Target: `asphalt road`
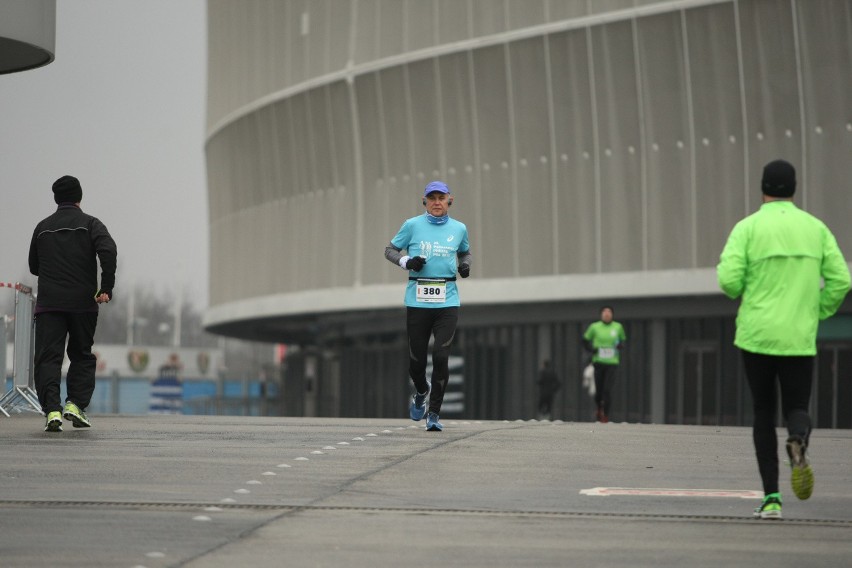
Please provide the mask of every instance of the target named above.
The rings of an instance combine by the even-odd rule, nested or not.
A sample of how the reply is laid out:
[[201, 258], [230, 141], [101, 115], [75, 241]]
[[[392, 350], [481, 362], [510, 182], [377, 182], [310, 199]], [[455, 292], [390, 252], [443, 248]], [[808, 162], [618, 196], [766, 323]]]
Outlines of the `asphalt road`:
[[789, 489], [789, 469], [782, 467], [783, 521], [758, 521], [751, 514], [762, 494], [748, 428], [579, 423], [447, 421], [444, 433], [427, 432], [409, 420], [168, 416], [92, 416], [93, 428], [43, 433], [43, 418], [31, 413], [0, 419], [0, 568], [66, 566], [108, 567], [343, 566], [347, 568], [422, 565], [433, 567], [607, 566], [776, 566], [838, 567], [852, 565], [852, 430], [816, 430], [812, 436], [811, 455], [817, 480], [813, 498], [799, 502]]

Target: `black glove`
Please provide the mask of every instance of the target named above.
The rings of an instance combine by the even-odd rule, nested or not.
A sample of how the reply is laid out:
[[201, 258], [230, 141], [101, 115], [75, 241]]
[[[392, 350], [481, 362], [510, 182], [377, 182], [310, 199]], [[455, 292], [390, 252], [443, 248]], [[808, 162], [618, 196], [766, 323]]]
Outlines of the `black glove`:
[[458, 268], [458, 272], [461, 277], [465, 278], [469, 277], [470, 273], [470, 266], [467, 264], [461, 264]]
[[406, 269], [415, 271], [419, 271], [423, 268], [426, 263], [426, 259], [422, 257], [417, 256], [415, 257], [411, 257], [406, 263]]

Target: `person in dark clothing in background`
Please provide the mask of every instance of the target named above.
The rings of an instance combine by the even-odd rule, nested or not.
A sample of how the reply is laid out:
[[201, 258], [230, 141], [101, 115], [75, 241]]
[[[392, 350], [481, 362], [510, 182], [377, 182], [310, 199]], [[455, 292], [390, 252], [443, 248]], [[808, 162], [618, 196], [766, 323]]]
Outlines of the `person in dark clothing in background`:
[[[71, 176], [63, 176], [52, 185], [54, 199], [58, 206], [57, 211], [37, 224], [33, 234], [29, 251], [29, 267], [32, 274], [38, 276], [38, 292], [35, 310], [35, 328], [34, 381], [40, 404], [46, 416], [45, 431], [61, 433], [63, 416], [76, 427], [91, 427], [85, 411], [90, 402], [95, 386], [96, 357], [91, 350], [97, 323], [99, 304], [112, 300], [117, 262], [117, 247], [105, 226], [99, 219], [81, 212], [82, 189], [79, 181]], [[63, 351], [67, 351], [70, 363], [66, 379], [67, 397], [63, 408], [60, 391]], [[98, 260], [101, 268], [100, 287], [97, 276]]]
[[539, 419], [550, 419], [551, 415], [553, 400], [556, 393], [559, 390], [561, 383], [549, 360], [545, 360], [540, 371], [538, 382], [539, 390]]

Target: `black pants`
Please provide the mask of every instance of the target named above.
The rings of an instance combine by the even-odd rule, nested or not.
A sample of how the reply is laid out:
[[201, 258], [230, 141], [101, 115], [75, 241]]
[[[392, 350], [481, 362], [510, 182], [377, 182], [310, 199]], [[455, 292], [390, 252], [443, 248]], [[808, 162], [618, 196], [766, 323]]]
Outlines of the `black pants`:
[[599, 363], [594, 363], [595, 391], [595, 401], [598, 409], [603, 410], [604, 414], [609, 416], [611, 403], [611, 390], [616, 377], [616, 372], [619, 366]]
[[34, 370], [34, 380], [40, 404], [44, 413], [63, 410], [60, 395], [61, 371], [67, 337], [67, 352], [70, 362], [66, 380], [67, 399], [83, 410], [89, 405], [95, 386], [96, 356], [91, 352], [98, 316], [97, 312], [74, 313], [68, 312], [44, 312], [36, 315]]
[[458, 307], [434, 308], [423, 308], [407, 307], [407, 328], [409, 344], [409, 375], [418, 393], [425, 393], [429, 388], [426, 378], [427, 355], [430, 337], [434, 335], [432, 358], [433, 365], [429, 411], [439, 415], [449, 376], [448, 364], [450, 347], [455, 334], [458, 317]]
[[777, 451], [777, 438], [775, 426], [777, 398], [776, 384], [780, 384], [781, 392], [782, 413], [787, 425], [789, 435], [801, 436], [807, 444], [811, 429], [811, 421], [808, 411], [812, 382], [813, 356], [771, 356], [742, 351], [747, 379], [752, 393], [754, 413], [753, 437], [757, 460], [765, 494], [778, 492], [779, 461]]
[[539, 402], [538, 406], [540, 415], [545, 416], [549, 416], [551, 413], [553, 401], [555, 393], [549, 392], [541, 392], [539, 398]]

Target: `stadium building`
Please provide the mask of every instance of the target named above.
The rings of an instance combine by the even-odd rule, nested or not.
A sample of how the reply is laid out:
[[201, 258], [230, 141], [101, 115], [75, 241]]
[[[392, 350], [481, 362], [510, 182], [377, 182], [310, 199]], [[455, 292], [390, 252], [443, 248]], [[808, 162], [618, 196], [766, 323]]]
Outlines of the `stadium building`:
[[[580, 335], [609, 303], [629, 336], [613, 398], [614, 421], [739, 425], [751, 422], [750, 397], [733, 337], [737, 303], [723, 297], [716, 284], [715, 265], [732, 225], [760, 207], [760, 170], [771, 159], [784, 158], [798, 166], [797, 204], [826, 221], [850, 260], [852, 240], [848, 191], [852, 170], [852, 3], [847, 0], [340, 0], [244, 1], [210, 0], [207, 156], [210, 223], [210, 306], [204, 319], [207, 330], [229, 336], [289, 344], [283, 387], [290, 415], [404, 416], [409, 393], [403, 300], [406, 274], [385, 260], [382, 252], [405, 218], [422, 213], [421, 190], [432, 179], [445, 180], [456, 197], [450, 214], [468, 225], [474, 264], [471, 277], [459, 283], [462, 304], [445, 415], [479, 419], [524, 419], [536, 417], [538, 369], [549, 358], [563, 382], [552, 418], [590, 421], [594, 405], [580, 383], [584, 359]], [[852, 427], [852, 303], [820, 327], [812, 414], [818, 427]]]

